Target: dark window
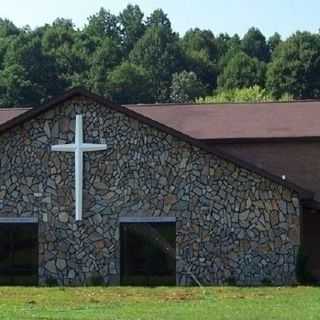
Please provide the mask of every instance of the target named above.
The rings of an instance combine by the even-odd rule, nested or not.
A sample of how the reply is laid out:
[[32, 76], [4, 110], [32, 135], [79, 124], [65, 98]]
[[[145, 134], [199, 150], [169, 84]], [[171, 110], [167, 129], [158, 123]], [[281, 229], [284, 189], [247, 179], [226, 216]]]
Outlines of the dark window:
[[37, 277], [38, 269], [38, 225], [33, 223], [4, 223], [0, 225], [0, 285], [33, 285], [37, 284], [38, 276]]
[[176, 281], [176, 230], [175, 223], [121, 223], [120, 227], [121, 239], [121, 285], [147, 285], [151, 286], [166, 285], [175, 285]]

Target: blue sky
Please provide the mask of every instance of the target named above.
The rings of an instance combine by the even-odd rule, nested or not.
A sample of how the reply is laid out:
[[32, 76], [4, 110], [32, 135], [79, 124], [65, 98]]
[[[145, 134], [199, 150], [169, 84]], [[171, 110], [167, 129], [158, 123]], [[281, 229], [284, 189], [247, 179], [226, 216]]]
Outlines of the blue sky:
[[28, 25], [33, 27], [42, 25], [47, 22], [51, 22], [57, 17], [72, 18], [77, 27], [82, 27], [86, 22], [88, 16], [97, 12], [102, 6], [117, 14], [129, 3], [138, 4], [146, 16], [156, 8], [162, 8], [168, 15], [172, 23], [174, 30], [182, 34], [191, 27], [197, 27], [205, 29], [210, 29], [216, 34], [221, 32], [236, 33], [242, 35], [252, 26], [257, 26], [267, 37], [277, 31], [285, 38], [297, 30], [306, 30], [314, 32], [318, 32], [320, 25], [319, 15], [320, 11], [320, 0], [314, 0], [190, 0], [138, 0], [132, 1], [116, 0], [5, 0], [0, 0], [0, 17], [8, 18], [19, 26]]

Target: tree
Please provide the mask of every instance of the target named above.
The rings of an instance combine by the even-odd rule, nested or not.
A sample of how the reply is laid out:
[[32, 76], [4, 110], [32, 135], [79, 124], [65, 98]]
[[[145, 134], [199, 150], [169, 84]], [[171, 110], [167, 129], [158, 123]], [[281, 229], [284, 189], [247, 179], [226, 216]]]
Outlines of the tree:
[[217, 49], [214, 36], [212, 32], [208, 30], [192, 29], [187, 31], [183, 38], [181, 39], [180, 43], [183, 53], [185, 61], [184, 62], [184, 69], [188, 71], [193, 71], [199, 78], [199, 79], [211, 89], [216, 87], [217, 77], [217, 64], [218, 58]]
[[156, 9], [156, 10], [151, 13], [151, 14], [147, 19], [146, 26], [149, 27], [162, 27], [166, 28], [172, 32], [171, 23], [169, 19], [162, 9]]
[[178, 44], [178, 36], [166, 27], [152, 26], [147, 29], [144, 35], [137, 43], [131, 52], [129, 58], [130, 62], [134, 64], [139, 65], [147, 71], [151, 83], [150, 102], [161, 102], [169, 100], [169, 90], [171, 79], [173, 73], [179, 71], [179, 64], [181, 61], [181, 56]]
[[134, 103], [141, 103], [150, 102], [149, 83], [149, 77], [146, 71], [143, 67], [127, 62], [125, 62], [118, 66], [109, 74], [108, 79], [109, 94], [115, 102], [123, 104]]
[[241, 42], [240, 38], [236, 33], [235, 35], [231, 37], [227, 34], [220, 34], [216, 39], [216, 43], [218, 59], [217, 72], [220, 74], [228, 63], [233, 57], [235, 55], [240, 51], [241, 51]]
[[268, 46], [271, 54], [272, 54], [281, 42], [282, 42], [280, 34], [276, 32], [277, 33], [275, 33], [271, 36], [269, 37], [268, 42]]
[[76, 40], [76, 33], [73, 23], [69, 20], [58, 19], [54, 21], [52, 25], [47, 25], [40, 30], [37, 31], [42, 41], [43, 50], [47, 53], [52, 55], [59, 60], [64, 60], [64, 62], [69, 64], [70, 58], [70, 53], [74, 44]]
[[124, 55], [127, 56], [134, 46], [137, 41], [142, 37], [145, 31], [145, 26], [143, 23], [143, 19], [144, 15], [140, 9], [138, 5], [133, 5], [129, 4], [119, 15], [119, 20], [121, 27], [122, 44]]
[[267, 75], [267, 87], [277, 98], [285, 93], [291, 94], [296, 98], [315, 98], [320, 97], [320, 38], [319, 34], [312, 34], [308, 32], [298, 32], [292, 36], [278, 46], [274, 52], [273, 59], [268, 68]]
[[256, 58], [261, 61], [268, 62], [270, 58], [270, 54], [269, 49], [264, 36], [260, 31], [260, 30], [252, 27], [248, 31], [244, 36], [241, 42], [241, 47], [244, 52], [249, 56], [252, 58]]
[[6, 53], [3, 65], [3, 69], [0, 73], [0, 95], [2, 104], [29, 103], [38, 104], [42, 99], [61, 94], [64, 88], [64, 83], [60, 81], [57, 70], [57, 66], [54, 60], [50, 56], [43, 53], [40, 39], [28, 33], [22, 33], [11, 42]]
[[[216, 37], [215, 42], [217, 50], [218, 60], [219, 62], [222, 57], [223, 57], [230, 48], [230, 36], [226, 33], [221, 33]], [[239, 40], [239, 44], [240, 46], [240, 42]]]
[[5, 38], [0, 38], [0, 71], [3, 67], [4, 59], [8, 48], [10, 44], [10, 37], [3, 37]]
[[191, 102], [197, 98], [205, 94], [205, 87], [197, 77], [197, 75], [193, 72], [182, 71], [184, 72], [173, 74], [171, 88], [170, 86], [171, 91], [170, 98], [172, 102], [182, 103]]
[[16, 27], [14, 23], [7, 19], [4, 19], [0, 18], [0, 38], [4, 38], [10, 36], [16, 36], [20, 33], [20, 29], [17, 27]]
[[88, 18], [88, 25], [86, 25], [83, 31], [91, 36], [93, 36], [102, 39], [108, 37], [117, 42], [120, 43], [120, 32], [119, 21], [118, 17], [112, 14], [104, 8], [100, 8], [99, 12], [93, 15]]
[[74, 29], [74, 24], [72, 20], [70, 19], [61, 18], [57, 18], [53, 21], [52, 26], [57, 27], [63, 27], [67, 29]]
[[59, 77], [66, 85], [68, 87], [87, 84], [89, 66], [90, 62], [90, 58], [97, 45], [97, 41], [90, 47], [86, 41], [89, 36], [85, 33], [80, 35], [74, 28], [74, 26], [71, 20], [61, 19], [56, 19], [52, 25], [47, 25], [41, 32], [43, 52], [47, 54], [56, 61], [59, 73]]
[[0, 71], [0, 106], [14, 106], [18, 104], [25, 104], [34, 101], [32, 91], [33, 87], [32, 82], [28, 80], [28, 76], [24, 68], [16, 63], [12, 65], [7, 65], [4, 69]]
[[20, 29], [13, 24], [14, 23], [9, 20], [0, 18], [0, 70], [2, 69], [5, 55], [8, 47], [13, 38], [17, 36], [20, 32]]
[[121, 53], [119, 48], [115, 42], [110, 38], [105, 38], [101, 44], [93, 54], [90, 60], [91, 67], [89, 77], [89, 86], [96, 92], [101, 95], [105, 95], [107, 91], [108, 85], [107, 81], [108, 75], [113, 69], [116, 66], [120, 63], [121, 59]]
[[[299, 98], [320, 98], [320, 34], [313, 34], [306, 32], [298, 32], [283, 42], [277, 32], [267, 40], [257, 28], [250, 28], [241, 40], [238, 35], [220, 34], [216, 36], [209, 30], [191, 29], [181, 38], [173, 30], [168, 16], [160, 9], [154, 10], [144, 21], [144, 15], [138, 5], [128, 5], [118, 16], [103, 8], [88, 18], [87, 25], [82, 29], [76, 29], [71, 19], [58, 18], [52, 24], [48, 24], [32, 29], [28, 27], [18, 28], [10, 20], [0, 18], [0, 101], [5, 104], [10, 103], [36, 103], [40, 100], [60, 93], [70, 87], [83, 85], [102, 95], [107, 95], [113, 92], [117, 101], [161, 102], [172, 101], [188, 101], [200, 93], [190, 92], [205, 89], [205, 94], [213, 91], [224, 92], [236, 88], [248, 88], [258, 85], [262, 88], [266, 87], [277, 99], [285, 94]], [[129, 84], [135, 86], [128, 96], [123, 86]], [[139, 94], [136, 89], [140, 87], [143, 92]], [[129, 78], [120, 80], [120, 76]], [[141, 87], [144, 80], [145, 86]]]
[[264, 63], [259, 62], [256, 58], [251, 58], [246, 54], [244, 52], [238, 51], [229, 61], [223, 70], [222, 74], [219, 75], [218, 82], [219, 87], [225, 89], [229, 89], [249, 87], [256, 85], [260, 85], [263, 86], [264, 82], [265, 67]]

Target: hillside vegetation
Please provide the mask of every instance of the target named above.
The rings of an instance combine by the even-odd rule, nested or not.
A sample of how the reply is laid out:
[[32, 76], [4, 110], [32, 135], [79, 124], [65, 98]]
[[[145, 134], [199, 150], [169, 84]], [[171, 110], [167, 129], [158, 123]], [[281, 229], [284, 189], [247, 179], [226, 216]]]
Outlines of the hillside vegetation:
[[[42, 103], [49, 98], [60, 94], [71, 87], [83, 86], [96, 93], [110, 98], [119, 103], [190, 102], [202, 97], [211, 96], [213, 101], [233, 99], [230, 93], [236, 90], [245, 90], [244, 99], [248, 94], [247, 89], [258, 88], [263, 92], [262, 100], [282, 99], [288, 97], [296, 99], [320, 98], [320, 35], [307, 32], [297, 32], [284, 41], [277, 33], [267, 39], [259, 29], [253, 27], [241, 38], [237, 35], [217, 34], [210, 30], [191, 29], [181, 36], [173, 30], [168, 16], [159, 8], [146, 17], [138, 5], [129, 5], [117, 16], [102, 7], [96, 14], [89, 17], [85, 26], [79, 30], [70, 19], [57, 18], [52, 24], [47, 24], [34, 29], [27, 27], [19, 28], [11, 21], [0, 18], [0, 105], [5, 106]], [[253, 96], [249, 100], [260, 98], [253, 91]]]

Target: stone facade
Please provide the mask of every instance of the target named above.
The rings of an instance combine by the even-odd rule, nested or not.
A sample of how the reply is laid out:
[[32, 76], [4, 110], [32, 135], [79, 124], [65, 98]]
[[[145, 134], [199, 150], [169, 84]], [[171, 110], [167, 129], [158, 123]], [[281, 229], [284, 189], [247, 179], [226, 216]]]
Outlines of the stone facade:
[[[219, 284], [232, 281], [238, 284], [259, 284], [265, 281], [281, 284], [295, 283], [295, 261], [300, 239], [300, 228], [299, 224], [300, 208], [298, 195], [283, 186], [220, 158], [166, 133], [85, 98], [74, 98], [0, 135], [0, 217], [37, 217], [39, 222], [39, 284], [45, 284], [50, 279], [56, 279], [60, 285], [74, 285], [86, 283], [97, 274], [103, 277], [106, 284], [119, 284], [120, 262], [119, 227], [119, 217], [176, 217], [176, 262], [177, 284], [182, 285], [193, 283], [191, 272], [202, 284]], [[51, 152], [50, 145], [72, 143], [74, 139], [75, 117], [76, 113], [83, 114], [85, 142], [107, 143], [107, 151], [84, 154], [84, 198], [83, 221], [74, 222], [74, 154]]]

